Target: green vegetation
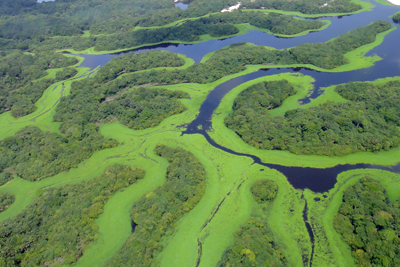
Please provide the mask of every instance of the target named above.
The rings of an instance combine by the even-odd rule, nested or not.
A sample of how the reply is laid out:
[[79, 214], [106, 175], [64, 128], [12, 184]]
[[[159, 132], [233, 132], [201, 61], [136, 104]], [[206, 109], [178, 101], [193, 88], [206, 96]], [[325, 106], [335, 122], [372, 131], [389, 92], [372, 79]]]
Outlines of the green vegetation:
[[235, 100], [232, 114], [225, 119], [226, 126], [233, 130], [247, 143], [257, 148], [265, 149], [286, 150], [296, 154], [303, 154], [337, 156], [349, 154], [360, 151], [373, 151], [388, 150], [400, 144], [400, 133], [397, 128], [400, 124], [400, 115], [396, 108], [398, 104], [398, 95], [400, 91], [400, 83], [394, 81], [380, 86], [376, 86], [370, 83], [350, 83], [337, 86], [335, 90], [344, 98], [352, 102], [338, 103], [329, 101], [318, 106], [307, 109], [288, 110], [283, 117], [279, 116], [273, 117], [269, 114], [268, 110], [281, 104], [284, 99], [293, 94], [293, 88], [286, 82], [286, 87], [276, 81], [253, 86], [242, 92]]
[[[0, 171], [4, 171], [7, 167], [7, 173], [11, 170], [24, 179], [31, 181], [37, 181], [75, 167], [85, 159], [89, 158], [94, 151], [117, 146], [116, 140], [106, 139], [98, 133], [98, 128], [93, 124], [88, 124], [83, 127], [73, 127], [66, 129], [63, 137], [56, 133], [42, 132], [39, 128], [32, 126], [25, 127], [12, 137], [8, 137], [0, 141]], [[6, 181], [10, 179], [9, 174], [5, 173], [2, 180]]]
[[393, 21], [396, 23], [400, 23], [400, 13], [398, 13], [393, 16]]
[[212, 37], [218, 37], [227, 36], [239, 33], [239, 29], [233, 25], [237, 24], [248, 23], [253, 26], [270, 31], [274, 34], [288, 35], [292, 35], [311, 30], [319, 30], [325, 23], [318, 21], [309, 21], [275, 13], [266, 14], [262, 12], [228, 12], [211, 15], [194, 20], [189, 20], [177, 25], [169, 27], [162, 27], [146, 29], [139, 29], [134, 31], [118, 33], [110, 35], [106, 35], [90, 37], [60, 38], [54, 38], [42, 43], [41, 46], [48, 48], [83, 50], [93, 47], [95, 51], [107, 51], [130, 48], [144, 45], [172, 41], [191, 42], [198, 41], [202, 35], [208, 34]]
[[[315, 64], [314, 68], [361, 68], [366, 61], [355, 61], [348, 54], [364, 57], [357, 48], [368, 50], [377, 43], [376, 36], [383, 37], [387, 24], [376, 24], [323, 44], [281, 50], [238, 44], [216, 52], [194, 66], [187, 58], [164, 52], [126, 55], [115, 59], [86, 78], [71, 79], [90, 73], [82, 68], [46, 69], [42, 76], [25, 82], [17, 90], [21, 96], [30, 94], [29, 85], [54, 79], [51, 87], [42, 85], [41, 93], [27, 99], [32, 103], [12, 107], [11, 112], [1, 113], [0, 146], [0, 194], [15, 194], [15, 202], [0, 214], [0, 232], [11, 235], [1, 240], [0, 265], [53, 266], [68, 264], [79, 266], [151, 265], [172, 266], [216, 266], [223, 256], [221, 263], [256, 265], [268, 264], [301, 266], [310, 264], [311, 244], [302, 216], [305, 202], [315, 215], [322, 202], [312, 204], [313, 192], [295, 190], [283, 175], [274, 170], [253, 163], [251, 159], [226, 153], [213, 147], [200, 135], [180, 135], [185, 126], [194, 119], [208, 92], [224, 81], [255, 71], [260, 67]], [[51, 3], [38, 4], [34, 1], [6, 1], [1, 4], [0, 14], [2, 57], [8, 57], [11, 49], [30, 50], [31, 57], [48, 51], [48, 44], [71, 40], [113, 40], [111, 36], [93, 35], [103, 33], [121, 36], [144, 32], [169, 33], [168, 38], [175, 38], [169, 30], [185, 29], [190, 25], [196, 25], [199, 41], [212, 38], [201, 34], [199, 23], [205, 23], [206, 34], [218, 35], [254, 27], [264, 28], [268, 32], [286, 31], [297, 32], [302, 26], [318, 25], [287, 16], [273, 15], [249, 10], [222, 14], [210, 14], [238, 2], [227, 0], [216, 1], [198, 0], [190, 4], [187, 10], [175, 9], [171, 1], [90, 0], [61, 0]], [[279, 80], [279, 89], [265, 94], [268, 83], [259, 84], [254, 92], [263, 92], [258, 100], [254, 95], [242, 99], [247, 105], [260, 104], [272, 117], [298, 107], [296, 101], [310, 89], [311, 78], [293, 74], [264, 78]], [[277, 161], [281, 164], [322, 166], [344, 162], [349, 158], [335, 158], [295, 156], [285, 151], [270, 151], [262, 156], [265, 162]], [[329, 99], [339, 102], [359, 102], [366, 97], [358, 92], [345, 98], [331, 88], [325, 95], [303, 108], [318, 105]], [[354, 162], [396, 160], [398, 149], [372, 154], [364, 153], [351, 158]], [[331, 243], [320, 245], [324, 241], [322, 233], [315, 238], [319, 251], [313, 256], [315, 266], [326, 266], [322, 260], [331, 256]], [[395, 124], [397, 112], [391, 108], [395, 103], [369, 99], [371, 111], [382, 103], [386, 104], [382, 118], [391, 118], [387, 124]], [[135, 168], [134, 180], [147, 176], [129, 187], [125, 172]], [[278, 29], [270, 28], [277, 22], [287, 21], [292, 23]], [[223, 137], [229, 143], [235, 132], [226, 130]], [[319, 222], [320, 217], [308, 216], [310, 223]], [[117, 172], [118, 182], [106, 180]], [[242, 143], [256, 155], [261, 151]], [[320, 234], [324, 231], [316, 224], [312, 229]], [[394, 87], [383, 94], [397, 94]], [[86, 37], [69, 37], [84, 32]], [[344, 245], [343, 256], [351, 253]], [[339, 0], [346, 10], [348, 2]], [[329, 193], [325, 205], [332, 203]], [[252, 25], [233, 25], [247, 22]], [[302, 6], [308, 1], [299, 0]], [[262, 21], [267, 24], [255, 25]]]
[[[47, 70], [64, 67], [78, 63], [75, 58], [66, 57], [60, 54], [48, 52], [50, 53], [44, 53], [32, 55], [13, 53], [2, 58], [0, 65], [0, 114], [7, 111], [11, 110], [14, 117], [20, 117], [33, 112], [37, 108], [33, 105], [42, 95], [47, 88], [58, 80], [63, 80], [67, 78], [64, 74], [58, 74], [55, 79], [43, 78], [48, 75]], [[72, 74], [70, 69], [66, 73]], [[39, 81], [34, 81], [39, 79]]]
[[143, 196], [134, 205], [132, 211], [132, 220], [135, 225], [135, 231], [126, 242], [122, 248], [113, 256], [107, 264], [107, 266], [137, 265], [144, 266], [150, 266], [155, 263], [154, 259], [163, 249], [166, 237], [174, 233], [177, 221], [186, 213], [193, 209], [200, 200], [204, 194], [205, 188], [205, 172], [204, 168], [201, 164], [191, 153], [180, 148], [171, 148], [164, 145], [160, 145], [156, 147], [154, 152], [160, 156], [166, 158], [170, 164], [167, 170], [167, 181], [161, 186]]
[[6, 184], [6, 183], [14, 178], [12, 174], [9, 172], [4, 170], [4, 171], [0, 173], [0, 186]]
[[19, 265], [28, 266], [69, 264], [75, 262], [82, 255], [89, 244], [99, 238], [96, 234], [98, 228], [94, 220], [102, 214], [105, 203], [119, 190], [128, 186], [144, 176], [144, 170], [122, 165], [114, 165], [106, 169], [105, 173], [98, 177], [85, 182], [72, 185], [65, 185], [59, 188], [40, 190], [38, 195], [29, 206], [16, 216], [2, 222], [0, 229], [1, 236], [0, 241], [1, 246], [0, 261], [5, 266], [14, 266]]
[[[273, 235], [267, 224], [263, 219], [257, 218], [251, 218], [248, 223], [236, 231], [234, 244], [226, 250], [218, 266], [289, 266], [284, 254], [284, 250], [277, 248], [274, 241]], [[277, 193], [277, 185], [274, 181], [268, 180], [260, 180], [255, 182], [251, 189], [254, 199], [265, 209], [266, 209], [265, 205], [274, 200]]]
[[8, 193], [0, 193], [0, 212], [2, 212], [8, 208], [13, 202], [14, 204], [15, 198], [14, 194]]
[[[177, 99], [182, 98], [188, 98], [187, 94], [181, 91], [176, 91], [172, 92], [162, 88], [152, 89], [140, 88], [112, 97], [97, 99], [94, 97], [91, 103], [86, 101], [86, 98], [80, 98], [83, 93], [90, 92], [91, 87], [87, 87], [87, 91], [78, 91], [66, 100], [62, 101], [57, 107], [57, 112], [54, 118], [54, 121], [63, 122], [61, 129], [64, 131], [72, 125], [75, 125], [100, 122], [104, 120], [109, 121], [116, 118], [122, 123], [134, 129], [143, 129], [156, 126], [164, 119], [172, 115], [182, 113], [185, 109], [184, 105]], [[79, 111], [77, 115], [75, 107], [78, 105], [85, 108]], [[96, 92], [94, 91], [91, 96], [95, 96]]]
[[277, 192], [278, 188], [276, 183], [272, 181], [268, 180], [261, 180], [256, 182], [255, 182], [251, 189], [252, 194], [257, 203], [261, 204], [266, 202], [267, 201], [271, 201], [275, 199]]
[[[22, 51], [34, 47], [41, 47], [43, 42], [65, 36], [67, 37], [83, 35], [84, 37], [94, 35], [101, 36], [105, 34], [118, 34], [122, 32], [129, 35], [134, 30], [140, 30], [144, 27], [155, 28], [155, 26], [167, 27], [208, 16], [210, 14], [217, 14], [224, 8], [236, 4], [237, 0], [223, 0], [219, 1], [203, 0], [192, 1], [186, 10], [175, 8], [174, 3], [168, 0], [140, 0], [133, 3], [128, 0], [116, 0], [112, 1], [98, 0], [85, 1], [81, 0], [38, 3], [32, 0], [18, 2], [7, 0], [0, 3], [0, 45], [6, 50], [18, 49]], [[314, 11], [316, 3], [306, 0], [291, 4], [290, 10], [300, 10], [307, 14], [314, 13], [321, 14], [325, 12], [352, 12], [356, 10], [360, 11], [362, 6], [347, 0], [334, 1], [328, 6]], [[233, 29], [233, 25], [224, 25], [224, 31]], [[311, 25], [320, 22], [304, 22]], [[238, 16], [232, 13], [223, 16]], [[365, 2], [357, 1], [361, 4]]]
[[75, 76], [78, 72], [78, 70], [74, 68], [65, 68], [61, 71], [56, 73], [55, 78], [57, 81], [61, 81], [69, 79]]
[[123, 74], [128, 73], [149, 69], [160, 67], [179, 67], [184, 65], [185, 63], [184, 59], [177, 54], [172, 53], [163, 51], [151, 51], [141, 54], [133, 53], [111, 59], [106, 65], [99, 69], [95, 77], [97, 82], [106, 82], [110, 80], [114, 79]]
[[[186, 107], [177, 99], [184, 98], [189, 98], [188, 94], [181, 91], [171, 91], [159, 88], [155, 89], [139, 88], [125, 92], [129, 87], [123, 84], [129, 76], [128, 73], [147, 69], [171, 66], [172, 67], [180, 66], [184, 63], [183, 59], [175, 54], [168, 52], [153, 51], [143, 54], [129, 54], [112, 60], [99, 70], [95, 77], [72, 82], [71, 94], [67, 98], [62, 98], [56, 109], [56, 113], [53, 121], [62, 122], [61, 130], [64, 131], [71, 127], [76, 127], [90, 123], [97, 123], [101, 121], [108, 121], [116, 119], [134, 129], [142, 129], [156, 126], [164, 119], [172, 115], [180, 113], [184, 111]], [[165, 70], [157, 70], [161, 72], [165, 72]], [[118, 77], [122, 79], [114, 79]]]
[[247, 0], [243, 0], [243, 7], [250, 9], [272, 9], [288, 11], [297, 11], [306, 14], [338, 13], [349, 13], [354, 12], [361, 9], [362, 6], [353, 2], [355, 1], [347, 0], [329, 0], [331, 1], [323, 0], [304, 0], [292, 1], [288, 0], [284, 1], [278, 0], [259, 0], [255, 1]]
[[160, 125], [161, 121], [170, 116], [185, 111], [185, 106], [177, 99], [189, 97], [187, 93], [180, 91], [171, 91], [159, 88], [149, 89], [143, 88], [139, 88], [135, 90], [118, 96], [115, 99], [108, 101], [99, 107], [98, 112], [92, 111], [92, 115], [91, 120], [104, 120], [116, 118], [122, 123], [133, 129], [143, 129]]
[[400, 211], [399, 202], [389, 202], [388, 198], [383, 187], [376, 181], [367, 176], [365, 176], [352, 186], [344, 191], [343, 201], [338, 213], [334, 218], [334, 226], [343, 239], [351, 248], [353, 256], [357, 265], [362, 266], [396, 266], [400, 264], [399, 250], [398, 246], [399, 240], [399, 221]]

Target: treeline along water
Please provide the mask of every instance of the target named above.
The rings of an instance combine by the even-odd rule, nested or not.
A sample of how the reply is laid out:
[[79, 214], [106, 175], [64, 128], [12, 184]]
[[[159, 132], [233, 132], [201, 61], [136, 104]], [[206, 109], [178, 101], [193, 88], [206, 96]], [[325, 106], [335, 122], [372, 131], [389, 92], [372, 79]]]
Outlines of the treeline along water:
[[79, 55], [85, 58], [80, 67], [86, 67], [95, 68], [104, 65], [114, 57], [123, 55], [127, 53], [142, 53], [153, 50], [163, 50], [175, 53], [183, 54], [192, 59], [196, 62], [200, 62], [203, 57], [207, 54], [215, 51], [234, 43], [247, 42], [265, 46], [273, 47], [279, 49], [284, 49], [300, 45], [304, 43], [312, 43], [325, 42], [348, 32], [357, 28], [362, 27], [379, 20], [393, 21], [388, 17], [400, 10], [400, 7], [385, 6], [378, 4], [373, 10], [352, 15], [335, 17], [320, 17], [315, 20], [329, 20], [333, 23], [327, 29], [298, 37], [288, 38], [277, 37], [263, 32], [253, 30], [245, 34], [226, 39], [216, 40], [211, 40], [195, 44], [188, 44], [166, 43], [155, 45], [146, 46], [141, 48], [118, 53], [99, 55]]
[[[334, 167], [322, 169], [314, 168], [290, 167], [272, 164], [265, 164], [257, 156], [239, 153], [219, 145], [212, 140], [207, 133], [211, 126], [211, 116], [227, 92], [241, 84], [260, 77], [284, 73], [300, 73], [314, 78], [314, 90], [310, 96], [300, 101], [307, 103], [321, 94], [320, 88], [355, 81], [371, 81], [381, 78], [400, 76], [400, 51], [398, 47], [400, 40], [400, 29], [387, 34], [382, 44], [369, 52], [366, 56], [377, 55], [383, 59], [370, 68], [352, 71], [336, 73], [321, 72], [305, 68], [278, 68], [264, 69], [232, 79], [217, 86], [211, 91], [202, 105], [197, 118], [188, 125], [187, 130], [182, 134], [202, 134], [212, 146], [235, 155], [251, 157], [255, 163], [277, 170], [284, 174], [295, 188], [303, 189], [308, 188], [315, 192], [325, 192], [334, 187], [337, 175], [342, 172], [353, 169], [366, 168], [382, 169], [396, 172], [400, 172], [400, 164], [393, 167], [389, 167], [367, 164], [345, 165], [338, 165]], [[100, 55], [80, 55], [86, 57], [81, 66], [93, 68], [104, 65], [114, 57], [129, 53], [140, 53], [152, 50], [164, 50], [185, 55], [198, 62], [207, 54], [234, 43], [245, 42], [282, 49], [297, 46], [304, 43], [311, 43], [324, 42], [346, 33], [351, 30], [364, 26], [375, 21], [382, 20], [393, 21], [388, 17], [400, 10], [398, 7], [380, 5], [375, 3], [376, 7], [371, 11], [353, 15], [336, 17], [322, 17], [317, 20], [329, 20], [333, 23], [325, 30], [293, 38], [281, 38], [261, 32], [253, 31], [243, 35], [221, 40], [213, 40], [191, 45], [179, 44], [162, 44], [114, 54]]]

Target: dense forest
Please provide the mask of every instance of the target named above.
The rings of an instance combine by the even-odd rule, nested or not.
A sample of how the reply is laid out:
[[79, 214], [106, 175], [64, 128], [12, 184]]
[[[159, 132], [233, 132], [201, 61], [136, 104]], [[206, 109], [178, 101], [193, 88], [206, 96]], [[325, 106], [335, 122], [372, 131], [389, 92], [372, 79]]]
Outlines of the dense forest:
[[0, 193], [0, 212], [6, 210], [13, 202], [14, 204], [15, 198], [14, 194], [10, 193]]
[[3, 170], [4, 171], [0, 172], [0, 186], [1, 186], [7, 183], [7, 182], [12, 180], [13, 179], [14, 179], [13, 175], [9, 171]]
[[161, 186], [141, 197], [138, 201], [134, 203], [131, 214], [132, 220], [135, 225], [135, 230], [125, 243], [108, 262], [106, 266], [153, 266], [156, 262], [157, 255], [161, 252], [166, 244], [166, 238], [174, 233], [178, 220], [196, 206], [204, 194], [206, 185], [205, 181], [206, 177], [205, 169], [197, 159], [189, 152], [180, 148], [173, 148], [162, 145], [158, 145], [153, 151], [158, 155], [168, 160], [169, 164], [166, 175], [166, 182]]
[[26, 115], [34, 111], [37, 108], [33, 105], [42, 95], [45, 90], [53, 83], [68, 78], [65, 74], [71, 74], [76, 73], [76, 69], [66, 69], [59, 74], [57, 74], [55, 79], [50, 78], [40, 79], [48, 75], [46, 70], [65, 67], [78, 63], [77, 58], [66, 57], [61, 54], [49, 52], [32, 55], [28, 54], [13, 53], [2, 58], [0, 65], [0, 113], [11, 110], [14, 117], [18, 117]]
[[68, 38], [53, 38], [40, 43], [38, 49], [61, 49], [72, 48], [76, 50], [83, 50], [94, 46], [96, 51], [106, 51], [120, 49], [125, 49], [146, 44], [150, 44], [171, 41], [176, 41], [189, 42], [198, 41], [201, 35], [209, 34], [213, 37], [220, 37], [235, 34], [240, 31], [234, 24], [248, 23], [251, 25], [268, 30], [275, 34], [282, 34], [293, 35], [308, 30], [315, 30], [322, 27], [325, 23], [318, 21], [310, 21], [289, 16], [274, 13], [266, 14], [262, 12], [229, 12], [212, 15], [194, 20], [189, 20], [174, 26], [168, 27], [145, 29], [140, 29], [133, 31], [100, 36]]
[[104, 174], [84, 182], [41, 190], [40, 195], [34, 198], [33, 202], [20, 213], [2, 222], [0, 226], [0, 266], [55, 266], [74, 263], [80, 257], [91, 242], [98, 239], [97, 231], [98, 227], [94, 222], [103, 212], [104, 206], [111, 197], [121, 189], [144, 177], [144, 170], [122, 165], [114, 165], [107, 168]]
[[116, 78], [120, 75], [127, 73], [154, 68], [161, 67], [178, 67], [182, 66], [186, 63], [183, 58], [174, 53], [163, 51], [152, 51], [141, 54], [137, 53], [128, 54], [121, 56], [112, 58], [107, 64], [100, 68], [96, 74], [95, 78], [98, 83], [103, 83]]
[[28, 126], [22, 129], [13, 136], [4, 139], [0, 141], [0, 172], [7, 171], [0, 176], [5, 183], [12, 178], [9, 173], [11, 172], [16, 174], [22, 178], [31, 181], [36, 181], [56, 174], [77, 167], [79, 163], [88, 158], [96, 151], [107, 148], [115, 147], [117, 144], [116, 140], [106, 139], [98, 133], [98, 128], [93, 124], [87, 124], [80, 127], [77, 126], [66, 129], [63, 136], [55, 133], [43, 132], [38, 128], [33, 126]]
[[[225, 251], [218, 265], [226, 267], [233, 266], [241, 266], [245, 267], [260, 266], [288, 266], [288, 264], [283, 249], [279, 248], [264, 218], [252, 217], [246, 224], [236, 231], [235, 235], [234, 244]], [[254, 198], [263, 209], [265, 211], [268, 204], [274, 200], [278, 189], [276, 183], [270, 180], [262, 180], [255, 182], [251, 189]]]
[[[39, 42], [46, 38], [54, 36], [68, 36], [79, 35], [88, 29], [93, 34], [124, 32], [130, 31], [136, 27], [161, 26], [183, 19], [194, 18], [220, 11], [225, 8], [237, 4], [237, 0], [222, 0], [218, 1], [204, 0], [198, 0], [191, 2], [188, 8], [184, 10], [175, 7], [173, 1], [167, 0], [138, 0], [134, 2], [127, 0], [114, 0], [110, 1], [100, 0], [62, 0], [39, 3], [35, 0], [16, 1], [12, 0], [5, 0], [0, 2], [0, 37], [6, 42], [14, 40], [14, 44], [27, 46], [33, 42]], [[308, 14], [339, 12], [351, 12], [362, 8], [348, 0], [342, 0], [328, 1], [329, 5], [325, 6], [325, 0], [314, 1], [310, 0], [302, 0], [298, 1], [246, 1], [242, 2], [244, 7], [258, 9], [262, 7], [277, 9], [298, 11]], [[21, 41], [19, 44], [15, 40]]]
[[342, 237], [343, 241], [349, 245], [353, 256], [357, 265], [369, 267], [376, 266], [400, 266], [400, 249], [399, 245], [400, 241], [399, 237], [400, 233], [400, 201], [390, 203], [383, 187], [376, 181], [366, 176], [344, 191], [343, 200], [338, 213], [334, 216], [334, 226], [336, 230]]
[[[263, 149], [286, 150], [296, 154], [339, 156], [364, 151], [369, 151], [373, 152], [398, 147], [400, 143], [400, 133], [397, 128], [400, 124], [400, 114], [397, 108], [400, 103], [400, 82], [390, 82], [381, 86], [376, 86], [370, 83], [351, 83], [337, 86], [336, 91], [351, 102], [343, 103], [328, 102], [308, 109], [299, 109], [287, 111], [284, 116], [271, 117], [267, 110], [274, 107], [290, 94], [278, 90], [273, 87], [279, 82], [269, 82], [271, 91], [276, 90], [275, 95], [270, 96], [269, 86], [264, 89], [259, 85], [253, 86], [241, 92], [234, 102], [234, 110], [225, 120], [226, 126], [234, 131], [246, 142], [254, 147]], [[282, 97], [275, 100], [276, 104], [270, 104], [267, 97], [273, 99], [277, 95]]]
[[[122, 74], [142, 70], [149, 68], [163, 67], [174, 67], [182, 65], [184, 62], [182, 58], [173, 53], [161, 51], [153, 51], [142, 54], [128, 54], [114, 59], [101, 68], [94, 78], [89, 78], [78, 81], [74, 81], [71, 86], [71, 94], [67, 97], [62, 99], [56, 109], [56, 113], [53, 121], [62, 122], [61, 129], [66, 129], [72, 125], [84, 125], [88, 123], [94, 123], [116, 119], [133, 129], [143, 129], [156, 126], [163, 120], [169, 116], [183, 112], [187, 108], [177, 99], [188, 98], [188, 94], [181, 91], [170, 91], [162, 88], [152, 89], [137, 88], [119, 94], [122, 88], [116, 88], [110, 85], [126, 79], [122, 76], [120, 80], [115, 78]], [[130, 87], [124, 86], [125, 90]]]
[[90, 120], [96, 120], [100, 121], [104, 119], [110, 119], [117, 118], [122, 124], [126, 125], [130, 128], [137, 130], [153, 127], [157, 126], [166, 118], [172, 115], [181, 113], [187, 109], [185, 107], [178, 99], [189, 97], [187, 93], [180, 91], [171, 91], [159, 88], [154, 89], [144, 88], [139, 88], [133, 91], [119, 95], [114, 99], [107, 101], [96, 110], [94, 110], [91, 114]]
[[294, 1], [286, 0], [256, 0], [258, 1], [250, 0], [243, 0], [242, 2], [244, 7], [248, 9], [272, 9], [290, 11], [295, 11], [300, 12], [304, 14], [310, 14], [333, 13], [348, 13], [356, 11], [362, 8], [360, 5], [354, 3], [350, 0], [298, 0]]

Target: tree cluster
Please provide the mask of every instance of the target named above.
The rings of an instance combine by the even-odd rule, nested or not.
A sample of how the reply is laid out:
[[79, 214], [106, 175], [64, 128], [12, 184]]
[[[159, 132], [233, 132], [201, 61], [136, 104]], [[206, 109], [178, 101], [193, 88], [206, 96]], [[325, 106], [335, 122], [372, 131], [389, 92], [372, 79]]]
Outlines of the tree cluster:
[[259, 0], [255, 1], [249, 0], [243, 0], [243, 7], [250, 9], [272, 9], [290, 11], [295, 11], [300, 12], [304, 14], [312, 14], [335, 13], [347, 13], [354, 12], [361, 9], [362, 7], [361, 5], [353, 3], [353, 1], [349, 0], [298, 0], [294, 1], [288, 0]]
[[398, 13], [393, 16], [393, 21], [396, 23], [400, 23], [400, 13]]
[[185, 214], [192, 210], [200, 200], [204, 194], [206, 185], [205, 181], [206, 177], [205, 169], [193, 154], [181, 148], [173, 148], [162, 145], [158, 145], [153, 151], [158, 155], [168, 160], [169, 164], [166, 175], [166, 181], [163, 185], [148, 193], [142, 196], [138, 201], [134, 203], [131, 215], [135, 227], [134, 231], [125, 243], [108, 262], [105, 266], [153, 266], [156, 262], [156, 257], [160, 253], [167, 242], [166, 238], [174, 233], [178, 220]]
[[[350, 101], [345, 103], [327, 102], [318, 106], [307, 109], [288, 110], [283, 117], [273, 117], [269, 115], [268, 108], [275, 107], [267, 102], [265, 96], [269, 91], [258, 91], [252, 87], [245, 90], [235, 99], [233, 112], [225, 120], [226, 126], [234, 131], [247, 143], [257, 148], [271, 150], [288, 150], [293, 153], [300, 154], [339, 156], [357, 152], [368, 151], [373, 152], [398, 147], [400, 143], [400, 133], [397, 128], [400, 124], [400, 114], [397, 108], [400, 103], [400, 82], [390, 82], [382, 86], [376, 86], [370, 83], [351, 83], [337, 86], [336, 91]], [[269, 82], [273, 84], [278, 82]]]
[[[33, 126], [28, 126], [24, 128], [11, 137], [7, 137], [0, 142], [0, 172], [7, 168], [7, 172], [13, 172], [22, 178], [31, 181], [36, 181], [44, 178], [49, 177], [72, 168], [76, 168], [79, 163], [88, 158], [96, 151], [107, 148], [115, 147], [117, 144], [116, 140], [106, 139], [98, 133], [98, 128], [93, 124], [87, 124], [80, 127], [77, 126], [66, 129], [63, 136], [55, 133], [43, 132], [38, 128]], [[8, 173], [2, 175], [6, 181], [12, 178]]]
[[9, 181], [10, 181], [15, 178], [14, 177], [9, 171], [3, 170], [4, 171], [0, 172], [0, 186], [1, 186], [5, 184]]
[[353, 257], [357, 265], [369, 267], [378, 266], [400, 266], [400, 201], [390, 203], [383, 187], [376, 181], [366, 175], [355, 184], [344, 191], [343, 200], [338, 212], [334, 218], [334, 226], [336, 230], [341, 236], [344, 242], [350, 246]]
[[179, 67], [185, 65], [185, 60], [174, 53], [163, 51], [152, 51], [141, 54], [137, 53], [127, 54], [122, 56], [116, 57], [110, 60], [107, 64], [100, 68], [95, 77], [95, 78], [98, 83], [107, 82], [118, 77], [120, 75], [127, 73], [154, 68], [161, 67]]
[[18, 117], [26, 115], [33, 112], [36, 108], [34, 104], [42, 95], [45, 90], [54, 82], [67, 78], [65, 74], [77, 71], [74, 69], [67, 69], [61, 73], [56, 75], [55, 79], [48, 78], [40, 79], [44, 77], [48, 74], [46, 70], [64, 67], [77, 63], [77, 59], [66, 57], [61, 54], [48, 52], [50, 53], [42, 53], [33, 55], [29, 55], [20, 53], [13, 53], [2, 58], [0, 65], [0, 113], [11, 110], [13, 116]]
[[14, 203], [15, 199], [15, 195], [11, 193], [0, 193], [0, 212], [5, 211], [10, 205]]
[[[235, 266], [251, 267], [256, 266], [288, 266], [288, 263], [284, 254], [284, 250], [278, 247], [270, 230], [263, 218], [257, 218], [253, 216], [246, 224], [236, 231], [235, 235], [234, 244], [225, 251], [218, 265], [226, 267]], [[268, 204], [274, 200], [277, 193], [277, 186], [275, 182], [270, 180], [260, 180], [253, 185], [251, 189], [254, 199], [265, 209]]]
[[133, 71], [143, 70], [147, 68], [174, 66], [181, 65], [183, 60], [175, 54], [169, 52], [153, 51], [142, 54], [128, 54], [112, 60], [100, 69], [94, 78], [89, 78], [73, 82], [71, 86], [71, 94], [61, 100], [56, 109], [56, 113], [53, 119], [58, 122], [62, 122], [62, 129], [67, 128], [71, 125], [84, 125], [88, 123], [96, 123], [105, 120], [109, 121], [116, 118], [122, 123], [134, 129], [142, 129], [157, 126], [161, 121], [170, 116], [185, 111], [185, 106], [177, 99], [188, 98], [188, 94], [181, 91], [173, 91], [159, 88], [155, 89], [139, 88], [121, 93], [117, 93], [130, 87], [129, 85], [122, 87], [113, 85], [126, 80], [125, 75], [118, 79], [113, 79], [119, 75]]
[[70, 264], [76, 262], [82, 255], [90, 243], [99, 238], [97, 232], [99, 228], [94, 222], [103, 212], [104, 206], [111, 197], [120, 190], [143, 178], [145, 173], [142, 169], [117, 164], [107, 168], [104, 174], [84, 182], [62, 186], [58, 188], [52, 188], [41, 190], [39, 196], [35, 197], [31, 204], [19, 214], [4, 221], [0, 226], [0, 266], [58, 266], [62, 264]]

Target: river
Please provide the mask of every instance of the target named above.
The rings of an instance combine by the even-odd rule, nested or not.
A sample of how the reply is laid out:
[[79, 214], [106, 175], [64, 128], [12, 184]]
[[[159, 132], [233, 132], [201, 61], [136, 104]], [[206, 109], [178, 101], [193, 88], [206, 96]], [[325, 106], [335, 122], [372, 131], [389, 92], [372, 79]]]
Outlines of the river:
[[[334, 187], [337, 175], [342, 172], [353, 169], [366, 168], [382, 169], [400, 173], [400, 165], [389, 167], [367, 164], [345, 165], [338, 165], [334, 167], [322, 169], [314, 168], [290, 167], [263, 163], [259, 158], [253, 155], [241, 154], [219, 145], [212, 140], [207, 133], [211, 126], [211, 116], [227, 92], [243, 83], [260, 77], [282, 73], [297, 72], [310, 76], [314, 78], [314, 90], [310, 96], [301, 101], [307, 104], [311, 98], [316, 98], [321, 92], [320, 88], [355, 81], [371, 81], [381, 78], [400, 76], [400, 50], [398, 46], [400, 42], [400, 29], [396, 29], [387, 35], [382, 44], [369, 52], [366, 56], [377, 55], [383, 59], [370, 68], [352, 71], [336, 73], [320, 72], [304, 68], [274, 68], [262, 70], [232, 79], [217, 86], [211, 91], [202, 105], [196, 119], [188, 125], [187, 130], [182, 134], [202, 134], [212, 146], [236, 155], [251, 157], [255, 163], [277, 170], [284, 174], [295, 188], [302, 189], [308, 188], [315, 192], [325, 192]], [[304, 43], [310, 43], [325, 42], [349, 31], [369, 24], [374, 21], [383, 20], [394, 22], [388, 17], [399, 11], [400, 7], [387, 6], [372, 2], [377, 6], [372, 10], [353, 15], [333, 17], [321, 17], [316, 20], [330, 20], [332, 24], [327, 29], [298, 37], [288, 38], [281, 38], [258, 31], [251, 31], [242, 35], [220, 40], [212, 40], [195, 44], [175, 44], [167, 43], [113, 54], [101, 55], [82, 55], [85, 59], [80, 66], [94, 69], [99, 66], [103, 66], [113, 58], [128, 53], [141, 53], [153, 50], [163, 50], [186, 55], [198, 63], [205, 55], [234, 43], [245, 42], [282, 49], [297, 46]]]

